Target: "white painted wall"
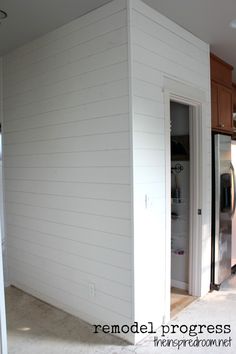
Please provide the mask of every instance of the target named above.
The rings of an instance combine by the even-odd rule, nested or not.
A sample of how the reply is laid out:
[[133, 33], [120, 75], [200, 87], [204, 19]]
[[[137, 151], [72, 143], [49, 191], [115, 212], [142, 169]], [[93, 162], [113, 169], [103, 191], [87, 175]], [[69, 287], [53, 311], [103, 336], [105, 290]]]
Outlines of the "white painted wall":
[[[231, 251], [232, 257], [231, 264], [233, 267], [236, 263], [236, 216], [235, 214], [232, 220], [232, 253]], [[232, 162], [234, 166], [235, 170], [236, 168], [236, 145], [235, 141], [232, 141], [231, 148], [231, 156]]]
[[[131, 84], [132, 100], [133, 156], [134, 161], [133, 176], [134, 210], [134, 278], [135, 320], [144, 323], [148, 321], [153, 321], [157, 327], [162, 323], [164, 313], [165, 295], [165, 190], [165, 147], [164, 96], [163, 91], [166, 76], [201, 90], [205, 94], [206, 103], [203, 108], [203, 149], [204, 167], [202, 181], [204, 180], [202, 198], [202, 231], [203, 235], [202, 248], [202, 261], [201, 294], [205, 294], [209, 290], [210, 278], [210, 241], [211, 219], [211, 139], [209, 46], [201, 41], [185, 30], [138, 0], [130, 0], [130, 16], [131, 58], [132, 80]], [[146, 195], [150, 201], [147, 208], [145, 201]]]
[[[4, 153], [6, 197], [6, 227], [8, 251], [8, 263], [11, 283], [89, 322], [126, 324], [138, 321], [143, 324], [152, 320], [156, 327], [162, 323], [164, 308], [165, 185], [164, 105], [163, 90], [164, 77], [168, 76], [202, 89], [210, 103], [209, 90], [209, 50], [208, 46], [175, 24], [137, 0], [116, 0], [17, 50], [4, 58]], [[210, 239], [210, 104], [204, 113], [204, 130], [203, 149], [205, 154], [203, 216], [204, 229], [202, 294], [207, 291], [209, 270], [207, 259]], [[96, 297], [89, 297], [88, 291], [90, 282], [96, 286]], [[131, 341], [137, 341], [141, 337], [129, 335], [125, 337]], [[128, 3], [128, 18], [126, 9]]]
[[[4, 151], [5, 171], [8, 260], [10, 283], [89, 322], [123, 324], [132, 322], [132, 253], [131, 230], [130, 157], [128, 89], [127, 22], [126, 0], [119, 0], [102, 7], [15, 51], [4, 58]], [[89, 296], [89, 283], [95, 284], [95, 297]]]
[[[4, 192], [3, 181], [3, 173], [2, 168], [3, 170], [2, 157], [2, 134], [1, 132], [0, 147], [1, 150], [0, 155], [0, 206], [0, 230], [1, 234], [2, 254], [3, 265], [4, 275], [4, 282], [6, 287], [8, 285], [7, 270], [7, 265], [6, 267], [7, 262], [6, 251], [7, 253], [6, 246], [6, 237], [4, 227], [4, 213], [3, 200], [4, 200], [3, 196]], [[0, 58], [0, 120], [2, 126], [3, 118], [3, 81], [2, 58]]]
[[[6, 324], [5, 301], [4, 282], [6, 282], [6, 266], [5, 268], [6, 260], [6, 250], [5, 241], [4, 224], [3, 201], [3, 195], [2, 172], [2, 162], [0, 158], [0, 350], [1, 354], [7, 354], [8, 350], [7, 349], [7, 341]], [[3, 82], [2, 78], [3, 74], [2, 67], [2, 58], [0, 58], [0, 121], [2, 124], [3, 114]]]
[[171, 102], [170, 108], [171, 128], [171, 135], [176, 135], [174, 136], [181, 135], [189, 135], [189, 126], [190, 122], [189, 113], [189, 107], [188, 105], [180, 104], [177, 102]]

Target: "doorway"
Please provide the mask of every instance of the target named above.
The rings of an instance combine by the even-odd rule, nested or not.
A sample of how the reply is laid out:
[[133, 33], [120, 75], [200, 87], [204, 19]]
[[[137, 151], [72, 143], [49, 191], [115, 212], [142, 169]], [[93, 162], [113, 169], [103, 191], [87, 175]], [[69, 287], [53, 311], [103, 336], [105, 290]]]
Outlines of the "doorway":
[[193, 188], [192, 173], [191, 169], [193, 156], [191, 149], [192, 143], [191, 129], [192, 123], [191, 106], [180, 102], [170, 101], [170, 120], [171, 124], [170, 133], [171, 161], [171, 315], [172, 317], [195, 299], [192, 295], [189, 287], [190, 269], [190, 246], [192, 237], [191, 230], [191, 221], [190, 216], [191, 208], [191, 188]]
[[189, 133], [190, 137], [189, 141], [190, 151], [190, 179], [191, 183], [190, 194], [189, 223], [190, 227], [189, 248], [189, 265], [188, 288], [189, 295], [198, 297], [207, 294], [210, 288], [211, 250], [210, 224], [211, 202], [211, 140], [209, 139], [210, 133], [210, 115], [208, 114], [209, 102], [205, 92], [184, 82], [181, 82], [169, 77], [164, 77], [164, 98], [165, 132], [165, 203], [166, 207], [165, 212], [165, 265], [164, 290], [163, 294], [164, 298], [164, 306], [163, 323], [170, 321], [171, 297], [171, 202], [171, 152], [170, 125], [171, 121], [170, 112], [170, 106], [171, 102], [175, 102], [189, 106]]

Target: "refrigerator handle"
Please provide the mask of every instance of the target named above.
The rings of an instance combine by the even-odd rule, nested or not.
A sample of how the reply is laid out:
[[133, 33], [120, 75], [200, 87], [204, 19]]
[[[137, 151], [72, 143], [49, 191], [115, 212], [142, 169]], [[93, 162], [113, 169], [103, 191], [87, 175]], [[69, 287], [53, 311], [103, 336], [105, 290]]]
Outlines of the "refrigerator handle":
[[236, 180], [234, 167], [232, 163], [230, 161], [230, 168], [232, 172], [233, 180], [233, 192], [232, 190], [233, 198], [232, 214], [232, 218], [234, 214], [235, 214], [236, 204]]

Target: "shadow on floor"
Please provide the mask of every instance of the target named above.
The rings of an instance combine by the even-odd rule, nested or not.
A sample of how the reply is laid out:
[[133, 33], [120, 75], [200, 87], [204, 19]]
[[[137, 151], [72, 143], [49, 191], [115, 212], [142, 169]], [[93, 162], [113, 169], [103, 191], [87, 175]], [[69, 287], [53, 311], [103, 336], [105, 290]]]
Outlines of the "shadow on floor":
[[[78, 350], [78, 345], [84, 348], [81, 352], [88, 352], [84, 347], [88, 347], [96, 346], [96, 352], [99, 352], [100, 347], [117, 346], [127, 346], [128, 343], [114, 336], [102, 333], [94, 334], [94, 327], [79, 319], [35, 298], [16, 288], [11, 286], [6, 289], [6, 304], [7, 320], [9, 348], [11, 353], [21, 353], [18, 348], [26, 346], [34, 345], [35, 349], [30, 353], [36, 353], [36, 347], [39, 346], [52, 344], [56, 346], [64, 347], [64, 351], [68, 345], [68, 354], [74, 351], [70, 351], [77, 346], [77, 353], [81, 353]], [[53, 354], [54, 352], [61, 353], [54, 349]], [[18, 350], [14, 351], [15, 347]]]

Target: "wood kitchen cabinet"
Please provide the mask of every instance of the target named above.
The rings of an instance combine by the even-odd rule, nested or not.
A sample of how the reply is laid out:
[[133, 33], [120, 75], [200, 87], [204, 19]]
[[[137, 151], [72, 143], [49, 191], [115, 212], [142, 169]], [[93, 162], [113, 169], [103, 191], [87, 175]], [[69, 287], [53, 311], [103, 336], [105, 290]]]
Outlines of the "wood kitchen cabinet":
[[232, 90], [222, 85], [216, 83], [212, 81], [211, 85], [212, 115], [212, 129], [217, 130], [222, 130], [230, 132], [232, 132], [233, 126], [232, 113]]
[[233, 106], [233, 113], [236, 113], [236, 85], [234, 82], [232, 85], [232, 92]]
[[233, 104], [232, 73], [233, 67], [223, 61], [219, 58], [212, 54], [211, 55], [211, 87], [212, 121], [212, 130], [219, 132], [231, 134], [233, 133]]
[[234, 132], [233, 137], [235, 141], [236, 139], [236, 84], [234, 83], [233, 82], [232, 88], [232, 92], [233, 108], [233, 128]]

